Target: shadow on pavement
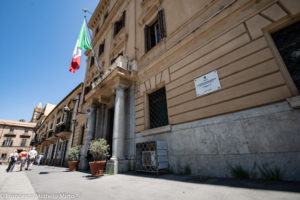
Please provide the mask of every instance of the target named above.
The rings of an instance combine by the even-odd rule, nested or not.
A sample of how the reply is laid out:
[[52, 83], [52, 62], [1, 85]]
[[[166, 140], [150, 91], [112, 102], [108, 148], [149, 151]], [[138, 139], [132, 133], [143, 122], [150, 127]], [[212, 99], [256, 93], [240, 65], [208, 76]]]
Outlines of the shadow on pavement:
[[91, 180], [100, 179], [101, 177], [102, 176], [98, 176], [86, 175], [87, 176], [82, 176], [89, 180]]
[[161, 175], [157, 175], [142, 173], [130, 172], [128, 173], [124, 173], [124, 175], [136, 176], [138, 177], [158, 179], [163, 179], [167, 180], [184, 182], [196, 184], [202, 184], [218, 186], [234, 187], [239, 188], [250, 189], [267, 190], [276, 191], [293, 192], [300, 193], [300, 182], [278, 181], [253, 180], [242, 180], [231, 178], [210, 178], [195, 176], [185, 175], [165, 174]]
[[43, 175], [44, 174], [49, 174], [49, 172], [40, 172], [38, 173]]

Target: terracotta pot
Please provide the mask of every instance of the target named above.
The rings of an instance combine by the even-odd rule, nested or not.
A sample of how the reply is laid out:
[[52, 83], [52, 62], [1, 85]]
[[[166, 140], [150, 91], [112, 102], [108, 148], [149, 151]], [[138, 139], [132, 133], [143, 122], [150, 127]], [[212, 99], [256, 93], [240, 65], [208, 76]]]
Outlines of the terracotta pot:
[[77, 171], [78, 167], [78, 165], [79, 161], [68, 161], [68, 163], [70, 171]]
[[92, 176], [103, 176], [104, 166], [105, 168], [106, 161], [95, 161], [93, 162], [89, 162], [90, 168], [90, 169]]

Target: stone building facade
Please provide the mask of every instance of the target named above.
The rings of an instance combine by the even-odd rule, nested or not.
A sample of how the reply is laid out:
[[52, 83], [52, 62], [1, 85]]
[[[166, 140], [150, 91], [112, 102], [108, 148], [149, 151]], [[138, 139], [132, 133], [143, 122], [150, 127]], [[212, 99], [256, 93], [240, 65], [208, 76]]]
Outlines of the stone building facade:
[[[93, 41], [95, 45], [97, 60], [93, 51], [85, 51], [88, 57], [84, 83], [84, 92], [81, 99], [80, 108], [82, 112], [90, 111], [86, 118], [83, 116], [78, 116], [77, 120], [79, 124], [75, 131], [74, 144], [78, 145], [82, 145], [81, 152], [80, 168], [84, 169], [88, 168], [88, 161], [86, 158], [90, 141], [94, 139], [105, 138], [108, 142], [111, 148], [110, 157], [107, 168], [114, 168], [115, 173], [126, 171], [128, 165], [134, 165], [134, 130], [135, 84], [136, 72], [137, 74], [134, 46], [135, 42], [135, 6], [135, 1], [112, 1], [102, 0], [98, 5], [88, 24], [93, 31]], [[103, 74], [100, 76], [98, 67], [98, 63]]]
[[53, 165], [60, 166], [67, 166], [67, 149], [72, 146], [73, 136], [76, 124], [75, 118], [78, 113], [78, 107], [81, 94], [82, 90], [82, 82], [72, 91], [54, 107], [53, 107], [49, 113], [43, 117], [39, 118], [38, 123], [36, 129], [36, 135], [38, 136], [33, 139], [33, 144], [37, 149], [39, 153], [44, 155], [43, 164]]
[[[91, 110], [87, 120], [80, 116], [77, 120], [80, 125], [76, 128], [74, 140], [76, 144], [83, 144], [82, 155], [86, 155], [89, 142], [93, 139], [102, 137], [107, 139], [112, 146], [111, 164], [116, 172], [126, 171], [126, 166], [135, 159], [135, 144], [148, 141], [161, 140], [167, 142], [169, 167], [172, 171], [180, 173], [189, 167], [192, 174], [223, 177], [230, 176], [230, 167], [238, 165], [250, 170], [255, 166], [269, 166], [271, 170], [276, 167], [283, 170], [285, 180], [300, 180], [299, 152], [300, 134], [299, 90], [299, 26], [300, 2], [296, 0], [266, 0], [262, 1], [242, 0], [201, 1], [195, 0], [186, 1], [180, 0], [130, 0], [126, 1], [116, 0], [101, 0], [87, 25], [93, 30], [93, 41], [95, 45], [96, 55], [91, 51], [87, 51], [87, 65], [80, 107], [83, 111]], [[87, 160], [82, 156], [81, 168], [87, 167]], [[98, 62], [103, 73], [101, 77], [97, 67]]]
[[34, 135], [34, 130], [36, 123], [19, 122], [15, 121], [5, 120], [0, 120], [0, 152], [1, 158], [0, 162], [5, 163], [7, 163], [10, 155], [12, 153], [16, 150], [19, 153], [23, 151], [28, 151], [31, 149], [30, 144], [30, 142]]

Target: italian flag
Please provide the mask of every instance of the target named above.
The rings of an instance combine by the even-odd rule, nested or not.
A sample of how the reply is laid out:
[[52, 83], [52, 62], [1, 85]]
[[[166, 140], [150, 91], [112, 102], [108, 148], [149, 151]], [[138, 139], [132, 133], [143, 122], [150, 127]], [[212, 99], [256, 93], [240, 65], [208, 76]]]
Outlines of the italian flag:
[[91, 47], [88, 40], [86, 32], [86, 25], [84, 20], [83, 22], [79, 36], [76, 43], [75, 48], [73, 52], [72, 60], [71, 65], [69, 69], [70, 72], [74, 73], [78, 70], [80, 66], [81, 54], [82, 49], [91, 49]]

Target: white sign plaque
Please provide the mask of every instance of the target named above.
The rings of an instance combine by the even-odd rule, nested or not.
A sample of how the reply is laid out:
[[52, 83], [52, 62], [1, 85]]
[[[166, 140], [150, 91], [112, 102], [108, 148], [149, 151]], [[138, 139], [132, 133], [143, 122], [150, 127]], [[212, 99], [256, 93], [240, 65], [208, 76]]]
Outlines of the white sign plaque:
[[196, 95], [199, 96], [206, 95], [204, 94], [210, 93], [217, 90], [221, 89], [221, 87], [218, 75], [217, 70], [215, 70], [194, 80], [195, 87], [196, 91]]

